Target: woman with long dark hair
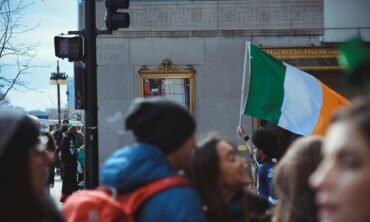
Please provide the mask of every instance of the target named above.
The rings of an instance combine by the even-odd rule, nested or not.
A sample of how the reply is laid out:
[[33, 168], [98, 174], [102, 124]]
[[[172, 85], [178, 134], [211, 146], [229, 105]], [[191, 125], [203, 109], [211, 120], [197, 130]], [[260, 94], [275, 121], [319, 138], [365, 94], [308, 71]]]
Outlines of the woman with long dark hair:
[[202, 199], [207, 216], [210, 222], [221, 222], [269, 221], [269, 216], [265, 213], [269, 209], [269, 205], [266, 199], [258, 197], [250, 192], [245, 188], [251, 181], [247, 173], [245, 159], [237, 155], [235, 149], [230, 142], [216, 137], [210, 137], [197, 149], [193, 153], [187, 173], [194, 188], [198, 193]]
[[0, 187], [0, 221], [5, 222], [21, 222], [25, 221], [30, 222], [63, 221], [58, 213], [51, 208], [52, 204], [46, 198], [44, 186], [47, 175], [47, 170], [50, 159], [45, 152], [45, 148], [44, 144], [40, 143], [39, 132], [39, 128], [31, 118], [14, 110], [10, 110], [0, 109], [0, 174], [1, 178]]

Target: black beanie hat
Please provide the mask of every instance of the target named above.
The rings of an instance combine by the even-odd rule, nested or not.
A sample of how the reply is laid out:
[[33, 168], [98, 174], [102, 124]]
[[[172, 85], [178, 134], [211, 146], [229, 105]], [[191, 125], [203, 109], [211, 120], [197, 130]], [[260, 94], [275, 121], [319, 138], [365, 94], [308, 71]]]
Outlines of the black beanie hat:
[[277, 155], [278, 147], [279, 145], [277, 136], [271, 130], [263, 129], [259, 129], [254, 131], [252, 137], [252, 141], [256, 148], [261, 150], [270, 158], [275, 158]]
[[30, 117], [18, 110], [9, 108], [1, 107], [0, 110], [0, 157], [2, 157], [4, 152], [5, 152], [9, 149], [13, 149], [20, 153], [24, 151], [28, 153], [32, 146], [38, 142], [39, 129]]
[[170, 100], [159, 97], [149, 97], [151, 98], [135, 99], [130, 108], [125, 123], [126, 130], [132, 130], [138, 142], [148, 143], [157, 146], [160, 150], [166, 154], [173, 152], [177, 149], [195, 132], [196, 124], [194, 119], [190, 113], [182, 106]]
[[[38, 142], [39, 130], [35, 122], [26, 115], [17, 110], [13, 109], [4, 108], [0, 108], [0, 175], [10, 181], [12, 181], [13, 176], [19, 176], [16, 172], [16, 170], [19, 170], [19, 167], [24, 168], [23, 166], [27, 166], [29, 161], [29, 155], [32, 149]], [[17, 162], [17, 167], [12, 167], [11, 168], [8, 167]]]

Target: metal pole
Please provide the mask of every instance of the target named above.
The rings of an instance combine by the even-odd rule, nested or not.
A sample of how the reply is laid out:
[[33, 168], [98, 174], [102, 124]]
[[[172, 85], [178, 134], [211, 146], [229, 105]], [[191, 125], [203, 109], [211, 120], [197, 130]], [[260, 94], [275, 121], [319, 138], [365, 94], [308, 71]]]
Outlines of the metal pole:
[[60, 127], [61, 125], [61, 114], [60, 99], [60, 86], [58, 82], [58, 80], [56, 80], [57, 82], [57, 91], [58, 107], [58, 123]]
[[[245, 104], [245, 86], [246, 72], [246, 67], [248, 62], [248, 67], [250, 67], [250, 59], [249, 61], [250, 54], [250, 50], [249, 52], [251, 42], [246, 42], [245, 49], [244, 66], [243, 71], [242, 82], [241, 97], [240, 106], [239, 123], [239, 127], [241, 127], [241, 124], [243, 112], [243, 108]], [[250, 75], [250, 72], [247, 74]]]
[[85, 28], [86, 52], [85, 61], [87, 73], [85, 76], [86, 88], [86, 104], [85, 115], [86, 133], [85, 137], [86, 151], [86, 157], [85, 161], [86, 169], [85, 175], [86, 175], [86, 189], [92, 189], [98, 186], [99, 182], [98, 175], [99, 170], [98, 151], [98, 120], [97, 109], [98, 111], [97, 102], [97, 73], [96, 66], [97, 68], [96, 51], [96, 35], [95, 0], [84, 0], [85, 14]]

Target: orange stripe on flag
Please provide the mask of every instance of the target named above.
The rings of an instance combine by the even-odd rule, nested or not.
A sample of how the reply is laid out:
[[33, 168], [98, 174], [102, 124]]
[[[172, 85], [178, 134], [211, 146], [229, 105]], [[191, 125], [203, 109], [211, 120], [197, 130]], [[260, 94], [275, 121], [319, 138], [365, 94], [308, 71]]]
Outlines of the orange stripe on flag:
[[345, 105], [350, 104], [350, 102], [342, 96], [337, 93], [331, 89], [321, 82], [320, 82], [322, 90], [323, 101], [322, 106], [320, 111], [320, 115], [315, 127], [311, 134], [320, 135], [325, 135], [328, 126], [332, 116], [338, 108]]

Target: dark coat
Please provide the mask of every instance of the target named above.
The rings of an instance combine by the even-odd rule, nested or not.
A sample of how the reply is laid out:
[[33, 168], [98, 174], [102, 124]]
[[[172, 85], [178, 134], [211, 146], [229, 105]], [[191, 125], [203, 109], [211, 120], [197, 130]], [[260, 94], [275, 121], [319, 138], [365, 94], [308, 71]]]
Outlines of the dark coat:
[[75, 136], [69, 133], [67, 133], [63, 138], [62, 143], [61, 152], [63, 167], [63, 177], [62, 192], [64, 195], [68, 195], [72, 193], [78, 189], [77, 182], [77, 145]]
[[54, 184], [55, 170], [55, 163], [56, 162], [52, 161], [49, 166], [49, 175], [48, 180], [46, 185]]

